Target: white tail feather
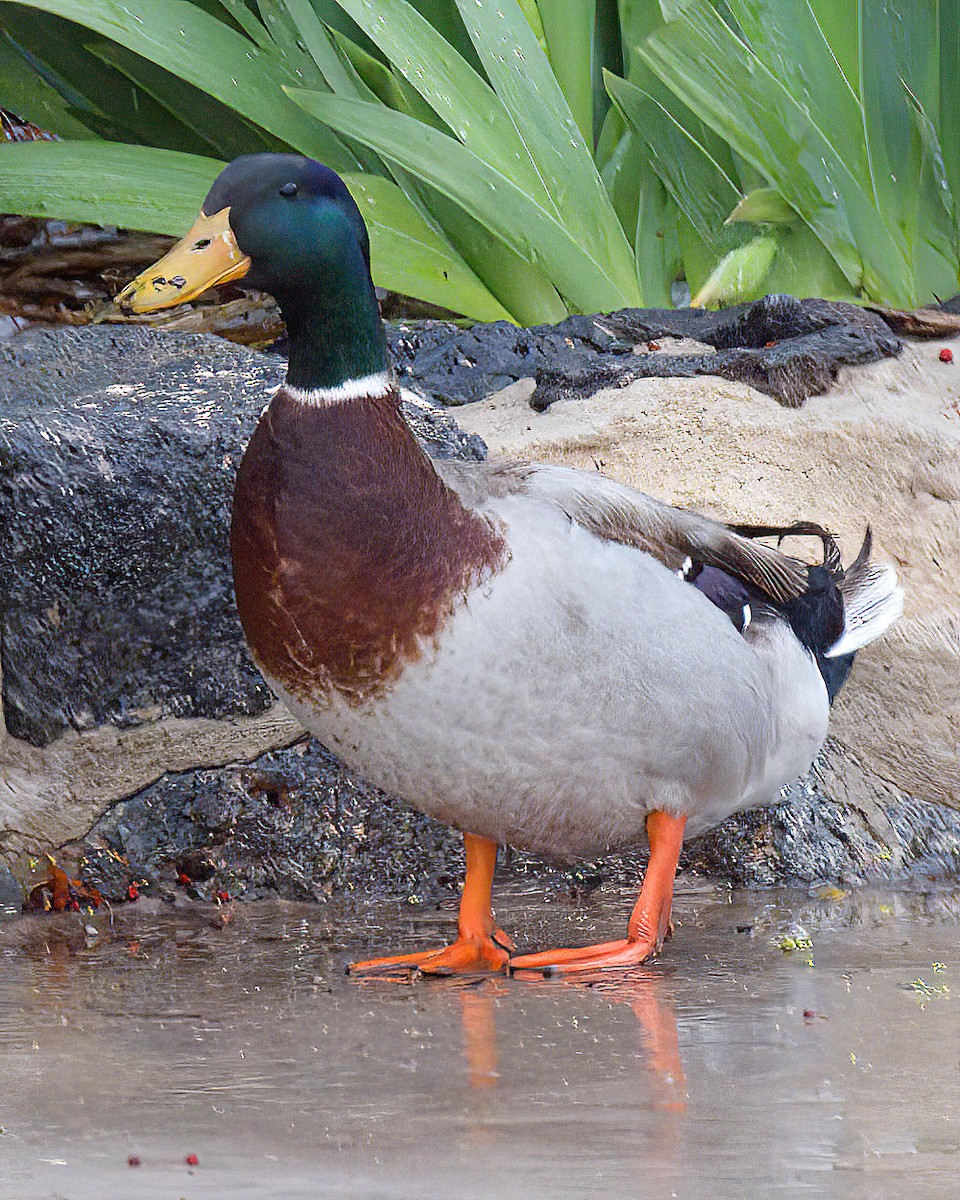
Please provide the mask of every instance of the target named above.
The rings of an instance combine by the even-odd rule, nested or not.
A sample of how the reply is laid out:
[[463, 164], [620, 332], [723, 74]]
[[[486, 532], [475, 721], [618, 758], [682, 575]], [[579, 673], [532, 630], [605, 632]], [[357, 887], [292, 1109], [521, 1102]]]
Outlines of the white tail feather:
[[831, 658], [852, 653], [879, 637], [900, 617], [903, 607], [903, 591], [895, 571], [891, 566], [866, 562], [857, 562], [848, 570], [838, 585], [844, 602], [844, 630], [840, 637], [825, 653], [825, 657]]

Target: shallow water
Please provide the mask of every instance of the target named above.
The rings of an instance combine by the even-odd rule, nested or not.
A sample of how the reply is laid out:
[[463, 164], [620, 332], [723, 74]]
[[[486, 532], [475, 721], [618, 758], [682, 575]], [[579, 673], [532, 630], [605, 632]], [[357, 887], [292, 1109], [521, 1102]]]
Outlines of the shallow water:
[[[445, 939], [455, 914], [380, 904], [366, 907], [243, 905], [221, 929], [208, 909], [127, 908], [115, 916], [23, 918], [0, 925], [0, 1194], [4, 1200], [247, 1200], [539, 1197], [683, 1198], [955, 1197], [960, 1191], [960, 894], [864, 895], [820, 901], [800, 892], [730, 893], [687, 885], [677, 897], [678, 934], [657, 963], [613, 981], [423, 980], [414, 983], [358, 982], [341, 973], [347, 959]], [[618, 936], [631, 898], [602, 890], [575, 905], [540, 891], [497, 896], [500, 923], [521, 933], [524, 949]], [[785, 952], [776, 944], [800, 922], [814, 945]], [[101, 930], [96, 939], [83, 936], [84, 922]]]

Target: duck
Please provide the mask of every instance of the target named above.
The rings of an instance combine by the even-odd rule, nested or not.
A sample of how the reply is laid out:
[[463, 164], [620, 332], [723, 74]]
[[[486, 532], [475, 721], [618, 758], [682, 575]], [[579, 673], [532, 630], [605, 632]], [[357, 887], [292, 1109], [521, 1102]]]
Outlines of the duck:
[[[825, 739], [831, 705], [859, 649], [885, 632], [902, 612], [903, 593], [893, 568], [872, 559], [870, 527], [855, 561], [844, 567], [834, 538], [818, 524], [735, 526], [669, 505], [612, 479], [558, 465], [493, 460], [471, 463], [430, 459], [406, 425], [370, 270], [370, 243], [361, 213], [338, 174], [315, 160], [293, 154], [254, 154], [231, 161], [213, 183], [195, 225], [165, 257], [130, 283], [116, 299], [128, 312], [151, 312], [195, 297], [214, 285], [239, 278], [277, 299], [290, 342], [286, 376], [252, 434], [236, 478], [230, 542], [238, 613], [252, 657], [275, 694], [311, 733], [364, 779], [463, 833], [466, 867], [455, 938], [449, 945], [352, 963], [354, 974], [526, 972], [548, 975], [635, 967], [657, 954], [670, 933], [674, 881], [683, 842], [739, 810], [769, 802], [810, 767]], [[623, 939], [521, 954], [493, 915], [493, 886], [498, 847], [505, 844], [571, 861], [647, 841], [650, 855]], [[783, 551], [787, 534], [819, 538], [822, 561], [810, 562]]]

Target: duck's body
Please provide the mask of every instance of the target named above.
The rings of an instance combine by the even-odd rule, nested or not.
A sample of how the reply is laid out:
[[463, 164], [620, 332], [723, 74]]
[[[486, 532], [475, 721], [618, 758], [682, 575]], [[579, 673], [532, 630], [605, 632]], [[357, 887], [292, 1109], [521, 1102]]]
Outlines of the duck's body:
[[884, 630], [900, 612], [900, 593], [892, 570], [868, 562], [869, 538], [853, 567], [844, 572], [832, 540], [814, 525], [796, 527], [823, 538], [825, 563], [813, 568], [756, 539], [770, 529], [739, 530], [668, 506], [598, 475], [542, 465], [433, 463], [420, 450], [403, 419], [370, 277], [366, 230], [341, 180], [321, 165], [293, 156], [261, 155], [231, 163], [213, 187], [194, 232], [124, 294], [141, 311], [162, 306], [244, 272], [279, 300], [291, 336], [287, 384], [274, 396], [251, 441], [236, 482], [232, 543], [238, 609], [254, 658], [275, 691], [311, 731], [365, 778], [465, 832], [467, 873], [457, 941], [448, 948], [362, 964], [361, 969], [412, 967], [436, 971], [503, 968], [513, 944], [495, 925], [489, 905], [498, 842], [567, 857], [590, 855], [649, 837], [651, 858], [625, 940], [594, 947], [510, 959], [511, 966], [580, 969], [634, 964], [656, 952], [668, 930], [674, 871], [685, 831], [699, 832], [739, 809], [768, 800], [810, 765], [826, 734], [830, 700], [846, 677], [855, 650]]
[[[742, 635], [720, 609], [647, 551], [602, 537], [566, 515], [578, 484], [622, 501], [630, 492], [566, 469], [432, 463], [421, 453], [401, 418], [396, 390], [373, 399], [315, 403], [295, 399], [281, 388], [252, 440], [236, 486], [233, 543], [238, 605], [252, 652], [266, 678], [303, 724], [363, 777], [443, 821], [485, 838], [563, 857], [585, 856], [641, 840], [652, 808], [684, 816], [697, 833], [739, 808], [768, 799], [808, 767], [825, 735], [829, 708], [826, 689], [813, 658], [782, 619], [755, 620]], [[392, 467], [371, 481], [370, 458]]]

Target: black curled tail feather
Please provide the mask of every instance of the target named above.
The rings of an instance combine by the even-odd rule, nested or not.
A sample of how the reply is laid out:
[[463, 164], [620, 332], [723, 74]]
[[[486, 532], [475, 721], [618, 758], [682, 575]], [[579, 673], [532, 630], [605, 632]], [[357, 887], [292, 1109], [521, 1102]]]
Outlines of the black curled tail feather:
[[737, 528], [747, 536], [777, 536], [779, 540], [792, 535], [819, 537], [823, 546], [823, 563], [809, 568], [808, 587], [804, 594], [775, 606], [788, 621], [798, 639], [814, 656], [832, 702], [849, 675], [857, 650], [882, 634], [902, 613], [903, 593], [892, 567], [871, 562], [872, 530], [867, 526], [863, 543], [853, 563], [844, 569], [836, 541], [826, 530], [813, 522], [800, 522], [788, 527], [751, 526]]
[[857, 650], [882, 634], [902, 613], [903, 593], [893, 567], [869, 561], [873, 537], [868, 525], [861, 549], [853, 563], [844, 569], [838, 545], [830, 533], [814, 522], [798, 522], [788, 526], [756, 525], [735, 525], [728, 528], [746, 539], [777, 537], [779, 545], [788, 536], [811, 536], [820, 539], [824, 552], [821, 564], [806, 567], [806, 585], [799, 595], [780, 600], [732, 571], [706, 567], [703, 563], [688, 557], [677, 573], [726, 613], [736, 628], [743, 633], [755, 615], [787, 621], [799, 641], [811, 652], [817, 663], [831, 703], [847, 679]]
[[[823, 566], [835, 574], [843, 574], [842, 560], [839, 548], [833, 536], [819, 524], [807, 521], [800, 521], [787, 526], [749, 525], [735, 525], [730, 527], [737, 533], [747, 538], [777, 537], [779, 546], [787, 536], [809, 536], [818, 538], [822, 542], [823, 552]], [[866, 539], [860, 555], [865, 548], [869, 556], [871, 534], [868, 526]]]

